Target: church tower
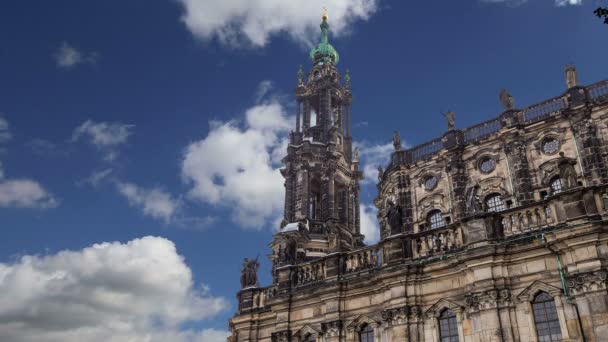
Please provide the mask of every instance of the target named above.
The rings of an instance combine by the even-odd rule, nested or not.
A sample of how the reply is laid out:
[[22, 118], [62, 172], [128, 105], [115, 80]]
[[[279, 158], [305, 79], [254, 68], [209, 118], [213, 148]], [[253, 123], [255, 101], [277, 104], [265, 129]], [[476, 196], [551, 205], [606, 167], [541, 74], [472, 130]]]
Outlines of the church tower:
[[327, 240], [327, 246], [316, 248], [299, 248], [300, 254], [304, 260], [310, 259], [310, 254], [305, 251], [322, 250], [327, 253], [350, 250], [362, 245], [363, 237], [360, 233], [359, 202], [359, 181], [364, 176], [358, 169], [358, 152], [352, 150], [352, 145], [350, 112], [352, 97], [350, 90], [350, 76], [347, 70], [343, 80], [338, 70], [339, 54], [328, 41], [329, 27], [327, 15], [323, 15], [321, 27], [321, 41], [309, 52], [312, 65], [306, 76], [300, 65], [295, 92], [296, 102], [296, 128], [291, 132], [287, 155], [283, 160], [285, 167], [281, 170], [285, 180], [285, 203], [284, 218], [279, 235], [297, 230], [307, 236], [314, 236], [314, 241]]

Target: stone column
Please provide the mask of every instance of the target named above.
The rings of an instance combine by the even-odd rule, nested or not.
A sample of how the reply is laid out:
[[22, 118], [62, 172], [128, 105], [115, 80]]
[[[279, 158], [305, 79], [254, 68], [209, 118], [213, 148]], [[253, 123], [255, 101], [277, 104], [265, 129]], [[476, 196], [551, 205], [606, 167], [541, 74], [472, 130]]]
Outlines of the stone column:
[[457, 148], [449, 152], [450, 153], [448, 157], [447, 173], [449, 174], [451, 182], [453, 195], [453, 208], [455, 219], [462, 218], [465, 214], [466, 209], [465, 204], [465, 191], [467, 183], [465, 164], [462, 158], [463, 152], [462, 148]]
[[285, 176], [285, 180], [284, 184], [285, 190], [284, 216], [284, 220], [288, 222], [292, 219], [293, 214], [293, 210], [294, 182], [294, 178], [292, 174], [291, 170], [287, 170], [287, 174]]
[[351, 104], [349, 103], [348, 102], [345, 106], [345, 112], [346, 116], [345, 121], [345, 135], [348, 137], [352, 136], [351, 135]]
[[608, 182], [608, 173], [602, 155], [602, 144], [597, 135], [597, 125], [589, 118], [585, 119], [579, 118], [573, 118], [572, 123], [572, 129], [578, 149], [579, 154], [583, 164], [583, 176], [589, 185], [595, 185]]
[[297, 171], [296, 180], [296, 184], [295, 207], [294, 209], [295, 213], [295, 220], [299, 220], [303, 218], [308, 216], [308, 201], [309, 197], [308, 184], [308, 170], [304, 167]]
[[354, 224], [355, 232], [356, 234], [360, 234], [360, 201], [359, 190], [359, 186], [358, 184], [353, 188], [354, 196], [354, 213], [355, 215], [354, 220]]
[[511, 142], [505, 144], [504, 148], [509, 162], [510, 172], [515, 190], [515, 194], [519, 204], [523, 205], [533, 201], [533, 187], [531, 174], [527, 154], [527, 145], [525, 141], [516, 137], [508, 137], [507, 141], [511, 140]]
[[328, 213], [328, 218], [335, 218], [337, 217], [335, 207], [335, 171], [331, 170], [330, 169], [330, 173], [328, 177], [328, 197], [327, 201]]
[[310, 129], [311, 118], [310, 114], [311, 110], [310, 106], [310, 102], [308, 98], [306, 98], [303, 102], [303, 107], [304, 111], [303, 116], [303, 131], [305, 135], [307, 134], [309, 127]]
[[403, 232], [407, 232], [409, 233], [413, 232], [413, 213], [412, 196], [410, 188], [410, 178], [408, 174], [404, 176], [399, 176], [398, 180], [399, 200], [399, 204], [402, 208], [402, 212]]
[[299, 100], [297, 100], [296, 103], [297, 108], [296, 115], [296, 132], [301, 132], [301, 112], [301, 108], [302, 102]]

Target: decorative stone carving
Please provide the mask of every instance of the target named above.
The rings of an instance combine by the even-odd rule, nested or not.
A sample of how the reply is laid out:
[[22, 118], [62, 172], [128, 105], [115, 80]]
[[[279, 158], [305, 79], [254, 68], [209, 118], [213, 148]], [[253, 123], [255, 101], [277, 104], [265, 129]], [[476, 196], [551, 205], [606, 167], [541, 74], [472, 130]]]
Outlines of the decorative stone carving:
[[406, 323], [411, 312], [411, 311], [409, 306], [403, 306], [403, 307], [391, 309], [384, 310], [382, 313], [382, 319], [390, 325], [400, 325]]
[[272, 333], [271, 337], [271, 341], [274, 342], [290, 342], [291, 340], [291, 331], [282, 331], [278, 332]]
[[401, 143], [401, 139], [399, 134], [398, 131], [394, 131], [393, 140], [393, 145], [396, 151], [397, 151], [401, 150], [402, 146]]
[[607, 288], [608, 271], [604, 270], [598, 271], [572, 275], [566, 278], [566, 284], [569, 290], [572, 295], [577, 295], [590, 292], [600, 291], [605, 292]]
[[514, 109], [514, 99], [512, 95], [505, 89], [502, 89], [499, 95], [499, 99], [505, 111]]
[[467, 312], [471, 313], [488, 309], [493, 309], [502, 306], [509, 305], [511, 302], [511, 294], [510, 289], [504, 288], [502, 289], [496, 289], [479, 292], [471, 293], [465, 295], [465, 303]]
[[338, 320], [334, 321], [325, 323], [322, 323], [321, 328], [325, 338], [328, 338], [340, 336], [340, 332], [342, 328], [342, 321]]
[[480, 185], [476, 184], [468, 188], [466, 195], [466, 211], [470, 214], [474, 214], [482, 211], [482, 206], [483, 206], [481, 201], [479, 191], [480, 193]]
[[392, 232], [400, 232], [402, 225], [402, 209], [399, 205], [394, 203], [392, 200], [389, 200], [388, 205], [386, 217]]
[[578, 186], [576, 173], [574, 165], [576, 165], [576, 160], [569, 158], [565, 157], [563, 152], [560, 152], [560, 157], [558, 161], [559, 175], [562, 182], [562, 187], [565, 189], [570, 189]]
[[577, 72], [575, 66], [567, 64], [565, 67], [565, 77], [568, 90], [569, 89], [577, 86], [578, 82]]
[[449, 112], [443, 113], [443, 114], [446, 119], [447, 124], [448, 128], [449, 131], [455, 129], [455, 113], [451, 111], [447, 111]]
[[258, 257], [254, 260], [250, 260], [245, 258], [243, 262], [241, 273], [241, 288], [255, 287], [259, 286], [258, 282], [257, 273], [259, 266]]

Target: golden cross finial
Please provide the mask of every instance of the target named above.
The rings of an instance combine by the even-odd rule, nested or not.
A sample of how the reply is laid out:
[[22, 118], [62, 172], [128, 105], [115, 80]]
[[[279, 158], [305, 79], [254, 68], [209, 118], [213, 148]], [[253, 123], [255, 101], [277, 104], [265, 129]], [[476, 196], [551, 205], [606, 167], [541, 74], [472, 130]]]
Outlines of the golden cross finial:
[[327, 8], [324, 6], [322, 7], [324, 12], [323, 13], [322, 18], [323, 20], [327, 20], [328, 18], [327, 12]]

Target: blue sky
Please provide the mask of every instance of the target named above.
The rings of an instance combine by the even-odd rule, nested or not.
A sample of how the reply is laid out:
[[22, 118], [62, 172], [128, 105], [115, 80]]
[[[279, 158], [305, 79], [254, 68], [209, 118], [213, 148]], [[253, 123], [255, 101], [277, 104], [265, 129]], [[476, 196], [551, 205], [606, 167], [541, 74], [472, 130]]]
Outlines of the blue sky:
[[[322, 5], [328, 7], [333, 44], [341, 54], [339, 68], [352, 73], [354, 138], [361, 147], [366, 170], [372, 171], [389, 156], [392, 132], [396, 127], [407, 144], [414, 145], [442, 134], [446, 128], [440, 111], [455, 110], [457, 127], [463, 128], [501, 113], [498, 92], [507, 87], [521, 108], [564, 92], [564, 64], [575, 63], [582, 85], [605, 79], [608, 27], [592, 15], [597, 2], [513, 1], [444, 1], [346, 0], [291, 2], [273, 0], [69, 1], [4, 1], [0, 7], [0, 225], [4, 233], [0, 243], [0, 337], [22, 341], [69, 341], [65, 334], [76, 332], [91, 341], [125, 338], [215, 342], [221, 339], [235, 308], [242, 257], [265, 256], [282, 204], [282, 185], [278, 170], [293, 117], [292, 93], [299, 64], [309, 67], [308, 48], [317, 39]], [[371, 202], [376, 194], [371, 171], [363, 189], [365, 228], [372, 242], [377, 235]], [[265, 285], [270, 281], [266, 262], [260, 275]], [[65, 323], [88, 312], [81, 325]], [[25, 293], [21, 286], [34, 283], [38, 288]], [[110, 317], [118, 317], [111, 327], [100, 325]]]

